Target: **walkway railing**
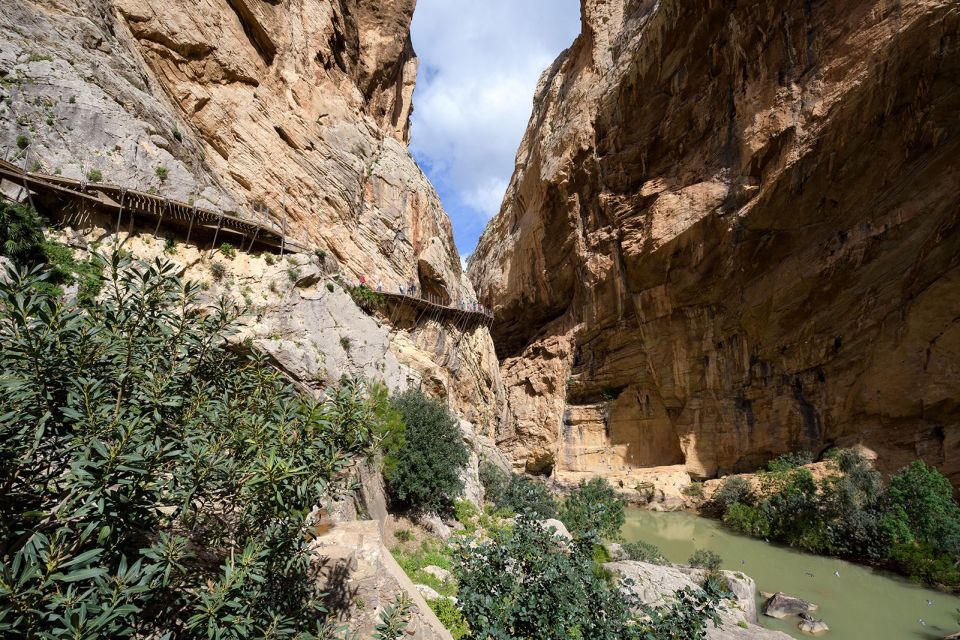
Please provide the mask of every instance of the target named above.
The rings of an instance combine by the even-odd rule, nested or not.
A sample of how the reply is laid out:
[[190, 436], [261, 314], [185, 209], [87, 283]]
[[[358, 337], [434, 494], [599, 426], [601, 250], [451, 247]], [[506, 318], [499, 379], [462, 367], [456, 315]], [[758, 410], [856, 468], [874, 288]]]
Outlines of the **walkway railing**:
[[413, 294], [408, 293], [398, 293], [379, 291], [385, 300], [398, 304], [410, 306], [421, 310], [423, 315], [445, 316], [470, 320], [484, 324], [490, 324], [493, 320], [493, 313], [489, 310], [476, 303], [463, 301], [463, 303], [450, 304], [447, 300], [435, 295], [419, 291]]
[[249, 250], [256, 245], [284, 252], [299, 252], [305, 249], [286, 235], [285, 224], [277, 225], [271, 220], [266, 224], [232, 216], [161, 196], [115, 185], [82, 181], [27, 170], [5, 160], [0, 160], [0, 181], [6, 180], [26, 190], [30, 199], [34, 196], [63, 204], [67, 203], [95, 209], [117, 215], [117, 233], [124, 213], [131, 216], [131, 223], [136, 219], [157, 220], [157, 230], [162, 226], [186, 227], [187, 243], [194, 230], [213, 232], [215, 245], [220, 232], [241, 236], [245, 242], [249, 241]]

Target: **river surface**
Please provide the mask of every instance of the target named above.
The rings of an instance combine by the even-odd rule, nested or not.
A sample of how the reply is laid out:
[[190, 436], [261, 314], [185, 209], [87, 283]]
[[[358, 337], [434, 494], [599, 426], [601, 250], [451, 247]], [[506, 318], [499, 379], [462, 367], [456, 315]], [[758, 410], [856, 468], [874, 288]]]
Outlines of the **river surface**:
[[[742, 571], [755, 579], [759, 591], [780, 591], [820, 605], [813, 615], [824, 620], [832, 630], [823, 637], [827, 640], [937, 640], [960, 629], [955, 617], [960, 599], [952, 595], [919, 587], [901, 578], [867, 567], [832, 558], [811, 555], [735, 534], [717, 521], [686, 513], [660, 513], [628, 508], [623, 534], [627, 541], [643, 540], [658, 546], [668, 560], [674, 563], [685, 563], [695, 548], [709, 549], [722, 555], [724, 569]], [[759, 614], [760, 624], [768, 628], [783, 631], [797, 638], [811, 638], [797, 631], [797, 619], [777, 620]]]

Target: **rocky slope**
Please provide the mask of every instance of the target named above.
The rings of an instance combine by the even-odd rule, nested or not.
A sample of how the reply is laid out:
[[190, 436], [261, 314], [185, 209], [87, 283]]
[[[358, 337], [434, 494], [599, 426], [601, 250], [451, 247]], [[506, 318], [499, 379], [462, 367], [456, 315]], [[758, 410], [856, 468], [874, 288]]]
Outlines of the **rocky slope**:
[[583, 0], [583, 33], [543, 76], [503, 209], [488, 227], [469, 269], [483, 302], [496, 309], [495, 335], [511, 409], [498, 437], [530, 471], [621, 473], [640, 467], [680, 464], [700, 478], [749, 469], [784, 451], [861, 443], [878, 452], [880, 469], [890, 470], [919, 455], [960, 482], [960, 368], [960, 162], [960, 6], [952, 0], [751, 3], [735, 1], [702, 5], [672, 0]]
[[[417, 62], [408, 34], [415, 0], [385, 3], [362, 0], [296, 0], [284, 3], [238, 0], [8, 0], [0, 13], [0, 144], [7, 157], [31, 169], [148, 190], [244, 217], [268, 218], [302, 245], [325, 252], [349, 280], [362, 275], [392, 291], [415, 280], [423, 290], [450, 300], [474, 299], [472, 287], [461, 271], [449, 221], [434, 190], [406, 149]], [[493, 347], [486, 329], [466, 333], [428, 320], [409, 323], [389, 336], [392, 351], [437, 393], [485, 432], [493, 426], [502, 392]], [[305, 325], [326, 319], [286, 317], [284, 332], [303, 332]], [[291, 356], [306, 362], [313, 357], [308, 349]]]

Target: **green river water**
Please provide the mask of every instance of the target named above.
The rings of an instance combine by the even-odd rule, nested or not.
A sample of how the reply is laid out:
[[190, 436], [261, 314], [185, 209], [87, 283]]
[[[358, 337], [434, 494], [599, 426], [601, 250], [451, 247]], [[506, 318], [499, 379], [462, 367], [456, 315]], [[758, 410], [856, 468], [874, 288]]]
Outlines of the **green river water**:
[[[937, 640], [960, 629], [954, 615], [960, 604], [960, 598], [914, 585], [903, 579], [873, 569], [832, 558], [811, 555], [735, 534], [718, 522], [687, 513], [659, 513], [629, 508], [623, 534], [627, 541], [641, 540], [657, 545], [670, 562], [685, 563], [695, 548], [709, 549], [722, 555], [724, 569], [742, 571], [755, 579], [759, 591], [778, 591], [810, 601], [821, 607], [813, 615], [823, 619], [832, 630], [824, 636], [829, 640]], [[797, 638], [810, 638], [797, 631], [797, 620], [778, 620], [760, 615], [760, 624], [768, 628], [783, 631]]]

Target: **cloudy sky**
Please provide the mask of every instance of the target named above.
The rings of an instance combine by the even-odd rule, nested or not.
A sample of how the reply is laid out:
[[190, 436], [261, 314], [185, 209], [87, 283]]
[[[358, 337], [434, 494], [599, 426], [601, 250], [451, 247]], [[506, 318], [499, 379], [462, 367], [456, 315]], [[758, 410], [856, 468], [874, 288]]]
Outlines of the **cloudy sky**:
[[413, 22], [413, 44], [420, 58], [420, 70], [414, 101], [411, 148], [415, 158], [434, 183], [453, 222], [456, 242], [463, 258], [471, 253], [488, 220], [498, 211], [514, 167], [516, 151], [531, 114], [533, 93], [540, 75], [580, 32], [579, 0], [418, 0]]

